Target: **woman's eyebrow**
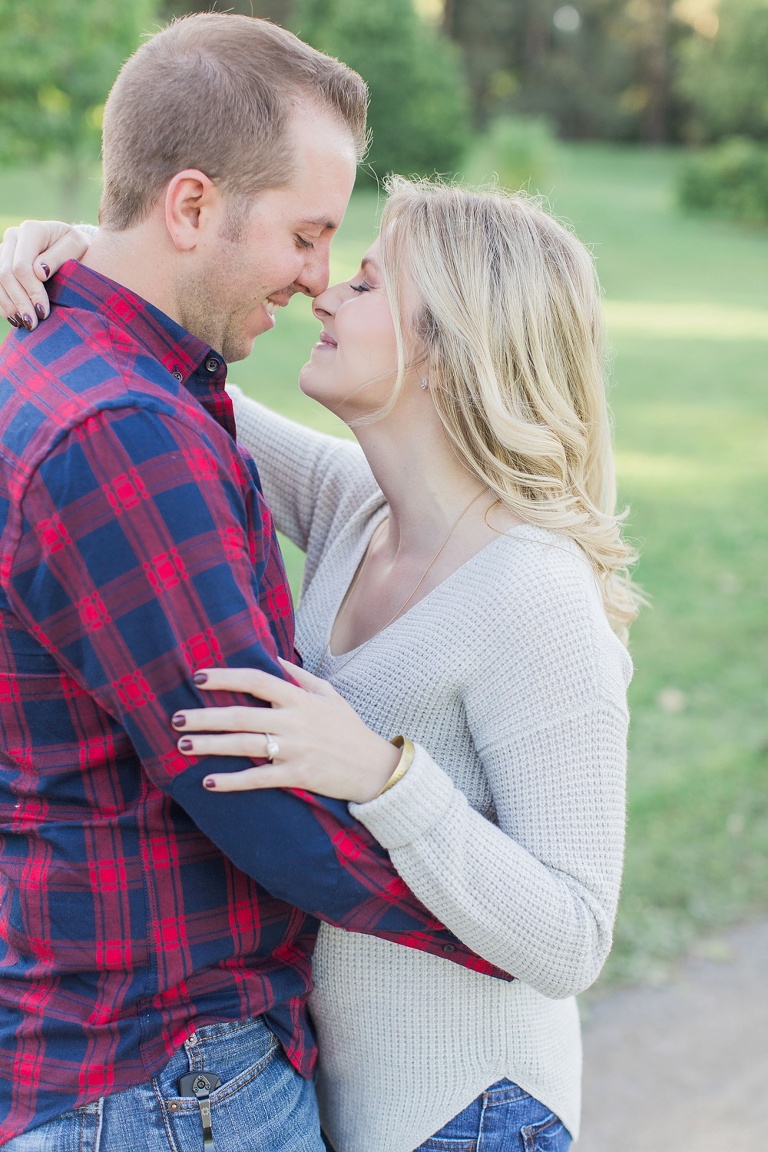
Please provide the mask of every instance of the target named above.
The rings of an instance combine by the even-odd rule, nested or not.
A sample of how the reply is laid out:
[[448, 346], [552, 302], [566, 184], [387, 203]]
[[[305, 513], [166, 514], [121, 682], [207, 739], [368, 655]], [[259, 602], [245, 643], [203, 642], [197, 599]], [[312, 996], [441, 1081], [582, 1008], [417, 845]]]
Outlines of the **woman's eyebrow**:
[[361, 264], [361, 271], [365, 271], [368, 266], [372, 268], [376, 271], [380, 270], [378, 263], [372, 258], [367, 256], [362, 259]]

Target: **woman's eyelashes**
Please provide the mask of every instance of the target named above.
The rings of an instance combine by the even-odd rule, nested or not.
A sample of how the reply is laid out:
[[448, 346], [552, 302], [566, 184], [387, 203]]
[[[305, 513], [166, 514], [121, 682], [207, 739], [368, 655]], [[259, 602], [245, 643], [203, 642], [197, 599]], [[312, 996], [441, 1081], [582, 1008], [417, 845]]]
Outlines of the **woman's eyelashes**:
[[373, 287], [364, 280], [357, 285], [350, 284], [351, 289], [356, 292], [360, 293], [370, 291]]

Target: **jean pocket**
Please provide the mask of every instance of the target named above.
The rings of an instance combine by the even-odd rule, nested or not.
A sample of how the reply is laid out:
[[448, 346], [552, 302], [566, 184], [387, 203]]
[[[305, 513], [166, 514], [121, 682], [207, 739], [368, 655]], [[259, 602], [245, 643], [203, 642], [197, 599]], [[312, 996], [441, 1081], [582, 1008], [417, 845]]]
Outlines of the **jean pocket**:
[[535, 1124], [526, 1126], [521, 1129], [521, 1136], [525, 1152], [568, 1152], [571, 1146], [571, 1137], [568, 1131], [556, 1115], [551, 1114]]
[[[239, 1039], [243, 1052], [235, 1059], [225, 1060], [221, 1051], [217, 1061], [215, 1049], [212, 1055], [209, 1049], [205, 1051], [207, 1069], [221, 1074], [222, 1084], [210, 1094], [211, 1107], [224, 1103], [247, 1087], [265, 1071], [282, 1051], [281, 1045], [275, 1036], [264, 1028], [261, 1032], [251, 1039], [257, 1041], [249, 1047], [246, 1034], [238, 1038], [234, 1031], [229, 1034], [235, 1045]], [[192, 1113], [198, 1110], [197, 1100], [179, 1096], [178, 1100], [180, 1105], [187, 1103]]]
[[97, 1152], [100, 1145], [100, 1137], [102, 1101], [97, 1101], [66, 1112], [12, 1139], [2, 1146], [10, 1152]]
[[[284, 1055], [280, 1044], [276, 1040], [261, 1059], [227, 1080], [210, 1094], [210, 1121], [216, 1148], [246, 1152], [268, 1149], [272, 1152], [321, 1152], [322, 1147], [316, 1101], [312, 1082], [301, 1078]], [[176, 1142], [173, 1147], [196, 1149], [202, 1147], [203, 1112], [196, 1099], [184, 1096], [165, 1100], [166, 1116]], [[220, 1074], [224, 1075], [227, 1069], [220, 1063]], [[219, 1074], [212, 1065], [208, 1072]]]

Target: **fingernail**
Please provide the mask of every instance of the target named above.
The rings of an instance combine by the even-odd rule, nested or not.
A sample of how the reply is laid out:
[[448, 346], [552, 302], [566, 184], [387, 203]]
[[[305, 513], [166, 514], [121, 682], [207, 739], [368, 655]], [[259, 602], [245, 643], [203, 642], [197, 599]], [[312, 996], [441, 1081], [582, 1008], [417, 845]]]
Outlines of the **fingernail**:
[[40, 265], [41, 269], [45, 272], [46, 280], [50, 275], [50, 270], [49, 266], [45, 263], [41, 262]]
[[194, 684], [198, 685], [202, 685], [208, 682], [208, 677], [206, 673], [202, 672], [198, 672], [193, 675], [192, 679]]
[[176, 713], [172, 718], [171, 722], [174, 727], [179, 728], [184, 727], [186, 720], [186, 716], [182, 713]]
[[46, 317], [46, 310], [42, 304], [39, 303], [35, 305], [35, 311], [37, 315], [40, 320], [44, 320]]
[[191, 739], [186, 736], [179, 741], [178, 746], [180, 750], [186, 752], [191, 751], [193, 747], [193, 743]]
[[24, 327], [29, 331], [31, 331], [33, 327], [33, 322], [31, 317], [27, 314], [23, 314], [21, 319]]
[[16, 317], [7, 317], [7, 321], [9, 324], [15, 328], [18, 328], [18, 323], [15, 318]]
[[15, 315], [15, 319], [18, 327], [24, 327], [23, 320], [21, 314], [17, 312]]
[[213, 790], [216, 788], [216, 781], [212, 778], [204, 778], [203, 785], [206, 789]]

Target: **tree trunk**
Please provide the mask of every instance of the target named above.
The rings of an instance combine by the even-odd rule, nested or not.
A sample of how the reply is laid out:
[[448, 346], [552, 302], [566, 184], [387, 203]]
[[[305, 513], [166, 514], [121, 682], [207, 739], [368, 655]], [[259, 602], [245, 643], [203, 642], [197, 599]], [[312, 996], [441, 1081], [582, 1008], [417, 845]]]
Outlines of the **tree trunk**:
[[644, 116], [644, 135], [647, 141], [656, 144], [665, 143], [668, 137], [669, 73], [670, 73], [669, 40], [670, 0], [656, 0], [652, 23], [651, 41], [648, 54], [648, 75], [649, 97]]

